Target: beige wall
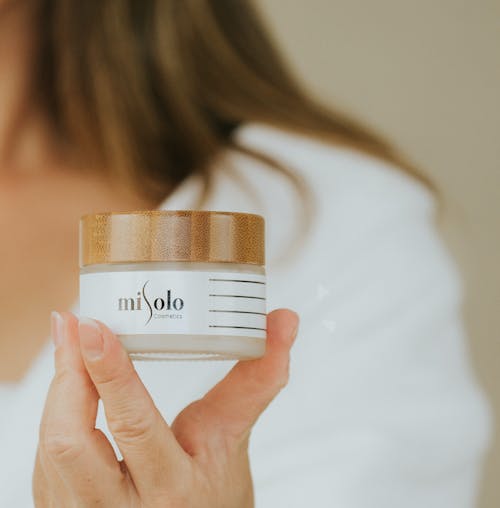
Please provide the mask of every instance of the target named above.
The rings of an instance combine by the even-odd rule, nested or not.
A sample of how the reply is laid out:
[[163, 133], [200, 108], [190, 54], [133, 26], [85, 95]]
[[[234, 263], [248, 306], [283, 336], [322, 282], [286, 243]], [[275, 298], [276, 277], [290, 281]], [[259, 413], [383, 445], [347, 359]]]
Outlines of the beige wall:
[[[499, 415], [500, 406], [500, 271], [497, 264], [500, 256], [500, 0], [363, 0], [260, 0], [259, 4], [294, 67], [317, 94], [331, 103], [344, 107], [388, 135], [431, 175], [443, 190], [448, 203], [445, 225], [446, 236], [462, 267], [468, 288], [466, 315], [470, 331], [472, 356], [479, 377]], [[500, 500], [500, 445], [497, 440], [489, 460], [483, 486], [481, 508], [495, 508]]]

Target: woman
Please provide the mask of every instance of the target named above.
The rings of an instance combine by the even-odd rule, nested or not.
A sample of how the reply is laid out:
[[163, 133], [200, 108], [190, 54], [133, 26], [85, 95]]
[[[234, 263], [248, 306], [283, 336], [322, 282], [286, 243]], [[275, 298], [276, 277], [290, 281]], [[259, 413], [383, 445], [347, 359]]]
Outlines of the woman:
[[[2, 301], [1, 340], [1, 506], [34, 506], [303, 507], [418, 507], [473, 507], [489, 426], [488, 410], [470, 369], [460, 312], [461, 289], [457, 273], [437, 234], [433, 221], [434, 201], [426, 180], [385, 142], [341, 115], [323, 109], [305, 96], [279, 58], [248, 1], [102, 0], [0, 0], [0, 208]], [[293, 308], [300, 316], [300, 330], [289, 365], [289, 354], [298, 326], [297, 313], [283, 309], [269, 313], [266, 356], [259, 360], [237, 363], [131, 363], [107, 325], [77, 316], [77, 222], [82, 213], [153, 208], [168, 209], [200, 208], [256, 212], [265, 215], [268, 231], [269, 306]], [[47, 318], [51, 309], [72, 309], [53, 313], [51, 333]]]

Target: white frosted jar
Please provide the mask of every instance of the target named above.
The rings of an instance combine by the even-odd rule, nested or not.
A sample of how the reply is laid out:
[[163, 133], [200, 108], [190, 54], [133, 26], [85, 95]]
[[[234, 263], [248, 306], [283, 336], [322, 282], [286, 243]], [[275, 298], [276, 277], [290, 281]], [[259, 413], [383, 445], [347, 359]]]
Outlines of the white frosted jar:
[[187, 359], [248, 359], [260, 357], [265, 353], [266, 329], [266, 282], [264, 262], [264, 219], [259, 215], [241, 213], [210, 211], [155, 211], [124, 213], [108, 213], [85, 215], [80, 222], [80, 315], [100, 320], [117, 335], [133, 360]]

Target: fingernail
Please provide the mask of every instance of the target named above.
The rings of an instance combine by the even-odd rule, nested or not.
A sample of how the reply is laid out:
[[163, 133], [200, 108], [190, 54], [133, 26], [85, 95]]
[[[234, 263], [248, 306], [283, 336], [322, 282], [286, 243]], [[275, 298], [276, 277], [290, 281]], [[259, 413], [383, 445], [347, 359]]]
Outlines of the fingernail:
[[79, 332], [81, 349], [84, 356], [90, 360], [97, 360], [102, 356], [103, 350], [103, 340], [101, 331], [97, 323], [92, 319], [85, 317], [81, 317], [79, 320]]
[[51, 311], [51, 333], [52, 339], [56, 348], [60, 346], [63, 342], [64, 336], [64, 332], [63, 328], [64, 322], [62, 315], [56, 311]]

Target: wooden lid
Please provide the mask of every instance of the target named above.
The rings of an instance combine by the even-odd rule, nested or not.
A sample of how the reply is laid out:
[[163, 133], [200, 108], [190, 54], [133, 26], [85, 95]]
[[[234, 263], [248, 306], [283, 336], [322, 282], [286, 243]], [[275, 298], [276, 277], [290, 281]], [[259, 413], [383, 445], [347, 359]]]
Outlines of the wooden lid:
[[115, 263], [136, 263], [154, 261], [221, 262], [258, 265], [265, 265], [264, 228], [264, 218], [259, 215], [243, 213], [215, 211], [172, 210], [149, 210], [151, 211], [113, 212], [83, 215], [80, 221], [80, 266]]

